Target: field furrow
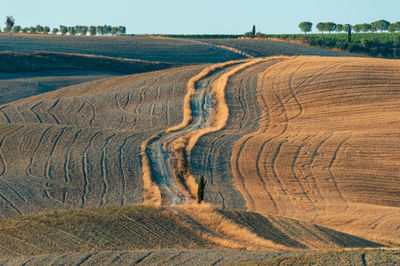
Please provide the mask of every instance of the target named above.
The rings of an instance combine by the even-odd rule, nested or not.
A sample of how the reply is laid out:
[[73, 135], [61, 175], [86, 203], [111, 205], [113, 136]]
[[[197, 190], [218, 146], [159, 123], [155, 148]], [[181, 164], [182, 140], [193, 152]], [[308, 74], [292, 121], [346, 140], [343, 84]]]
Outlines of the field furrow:
[[[381, 239], [387, 228], [392, 227], [394, 234], [389, 240], [398, 243], [400, 235], [395, 230], [399, 225], [395, 221], [398, 216], [399, 196], [398, 176], [395, 171], [400, 166], [394, 159], [398, 153], [394, 140], [396, 135], [395, 130], [399, 121], [395, 119], [400, 110], [394, 103], [394, 99], [399, 93], [397, 70], [400, 66], [397, 61], [369, 59], [361, 59], [297, 57], [285, 60], [269, 68], [259, 76], [257, 99], [261, 110], [257, 131], [242, 138], [234, 144], [232, 157], [232, 172], [235, 185], [245, 198], [248, 209], [263, 213], [278, 214], [318, 223], [361, 236], [374, 240]], [[377, 223], [366, 223], [367, 218], [359, 216], [357, 212], [376, 214]], [[380, 222], [384, 224], [378, 232]], [[271, 203], [271, 198], [278, 206]]]

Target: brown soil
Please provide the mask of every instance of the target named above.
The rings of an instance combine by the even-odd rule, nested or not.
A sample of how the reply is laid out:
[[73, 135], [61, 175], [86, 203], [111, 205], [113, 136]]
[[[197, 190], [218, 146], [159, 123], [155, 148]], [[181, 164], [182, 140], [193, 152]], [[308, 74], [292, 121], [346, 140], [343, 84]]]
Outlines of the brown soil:
[[1, 218], [44, 210], [94, 207], [108, 205], [120, 206], [142, 201], [143, 186], [139, 150], [140, 144], [147, 138], [170, 127], [179, 123], [182, 119], [183, 98], [188, 80], [202, 70], [205, 66], [193, 66], [162, 71], [112, 78], [101, 81], [95, 81], [65, 88], [42, 94], [1, 106], [0, 143], [1, 199], [0, 212]]
[[398, 118], [400, 111], [397, 103], [400, 79], [399, 71], [400, 63], [394, 60], [300, 57], [283, 61], [269, 68], [259, 76], [258, 89], [258, 102], [261, 110], [257, 131], [241, 138], [233, 147], [231, 163], [236, 187], [242, 192], [249, 210], [298, 218], [338, 229], [374, 240], [378, 239], [399, 244], [400, 206], [399, 166], [397, 159], [398, 133], [396, 129], [399, 125]]

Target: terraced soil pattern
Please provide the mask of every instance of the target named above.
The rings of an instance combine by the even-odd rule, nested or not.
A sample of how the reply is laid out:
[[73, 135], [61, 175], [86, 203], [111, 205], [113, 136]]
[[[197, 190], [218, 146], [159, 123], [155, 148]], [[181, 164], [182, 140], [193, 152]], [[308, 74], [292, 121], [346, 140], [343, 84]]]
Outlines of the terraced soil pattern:
[[123, 205], [142, 202], [143, 183], [141, 174], [140, 145], [147, 138], [180, 122], [182, 118], [181, 113], [186, 86], [189, 79], [205, 67], [203, 66], [193, 66], [145, 74], [119, 77], [72, 86], [25, 99], [1, 106], [0, 142], [1, 199], [0, 212], [1, 218], [44, 210], [95, 207], [110, 205]]
[[257, 120], [258, 129], [237, 141], [233, 147], [231, 161], [235, 185], [245, 198], [247, 208], [257, 212], [277, 214], [325, 225], [372, 239], [384, 239], [399, 243], [400, 211], [400, 187], [398, 155], [398, 131], [400, 110], [397, 99], [400, 92], [399, 62], [393, 60], [299, 57], [280, 62], [267, 69], [259, 76], [257, 97], [261, 112]]

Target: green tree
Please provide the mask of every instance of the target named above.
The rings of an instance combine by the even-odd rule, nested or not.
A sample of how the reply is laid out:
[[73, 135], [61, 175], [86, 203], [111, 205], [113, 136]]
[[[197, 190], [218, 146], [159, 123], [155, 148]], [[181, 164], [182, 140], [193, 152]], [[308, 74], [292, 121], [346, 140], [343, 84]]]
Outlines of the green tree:
[[95, 36], [97, 32], [97, 31], [95, 26], [90, 26], [89, 28], [89, 32], [91, 36]]
[[399, 32], [400, 32], [400, 22], [396, 22], [394, 23], [396, 27], [396, 31]]
[[5, 21], [6, 27], [7, 28], [9, 29], [10, 32], [11, 30], [15, 24], [15, 18], [14, 20], [13, 16], [7, 16], [6, 19], [6, 23]]
[[52, 31], [53, 34], [57, 34], [59, 31], [59, 29], [57, 28], [53, 28]]
[[319, 22], [316, 26], [317, 30], [321, 32], [322, 32], [323, 35], [325, 28], [325, 23], [321, 22]]
[[50, 27], [46, 26], [45, 26], [43, 30], [43, 33], [48, 34], [50, 31]]
[[104, 35], [105, 34], [104, 27], [105, 26], [97, 26], [97, 33], [100, 35]]
[[371, 27], [372, 26], [368, 23], [365, 23], [361, 24], [362, 31], [365, 33], [369, 32]]
[[329, 32], [330, 33], [335, 30], [336, 26], [336, 24], [332, 22], [327, 22], [325, 23], [324, 24], [324, 30]]
[[17, 25], [13, 27], [13, 32], [15, 33], [19, 33], [21, 30], [21, 26]]
[[88, 27], [86, 26], [82, 26], [81, 33], [82, 36], [86, 36], [88, 31]]
[[336, 24], [336, 28], [335, 31], [339, 33], [343, 31], [343, 25], [341, 24]]
[[299, 25], [299, 27], [304, 34], [308, 33], [306, 32], [311, 32], [312, 28], [312, 23], [308, 21], [303, 21], [305, 22], [301, 22]]
[[76, 35], [76, 31], [75, 27], [69, 27], [69, 31], [70, 35]]
[[377, 22], [372, 22], [370, 25], [370, 30], [371, 32], [375, 32], [378, 31], [378, 27]]
[[119, 26], [119, 33], [122, 35], [126, 34], [126, 27], [124, 26]]
[[395, 24], [393, 23], [389, 25], [387, 29], [387, 31], [392, 33], [395, 32], [396, 32], [397, 28]]
[[23, 33], [28, 33], [30, 30], [30, 28], [28, 27], [24, 27], [22, 30]]
[[346, 25], [343, 25], [343, 29], [346, 33], [347, 31], [348, 37], [348, 42], [351, 42], [351, 37], [352, 25], [348, 24], [344, 24]]
[[116, 35], [118, 32], [118, 27], [112, 27], [112, 32], [111, 30], [112, 35]]
[[257, 26], [253, 25], [252, 30], [251, 32], [253, 37], [255, 37], [256, 31], [256, 27]]
[[30, 26], [30, 33], [33, 34], [37, 33], [36, 26], [32, 26], [31, 28]]
[[358, 33], [362, 31], [362, 25], [361, 24], [357, 24], [353, 26], [353, 30], [357, 33]]
[[68, 31], [68, 28], [66, 26], [62, 25], [59, 26], [60, 30], [60, 31], [62, 35], [66, 35]]
[[199, 204], [203, 201], [204, 197], [204, 189], [207, 182], [207, 181], [204, 180], [204, 176], [201, 176], [199, 181], [197, 195], [197, 203]]
[[44, 29], [44, 27], [40, 25], [37, 25], [36, 28], [36, 32], [39, 33], [43, 33]]
[[375, 22], [376, 24], [377, 29], [381, 31], [382, 32], [387, 30], [390, 24], [390, 22], [383, 19], [381, 20], [379, 20]]

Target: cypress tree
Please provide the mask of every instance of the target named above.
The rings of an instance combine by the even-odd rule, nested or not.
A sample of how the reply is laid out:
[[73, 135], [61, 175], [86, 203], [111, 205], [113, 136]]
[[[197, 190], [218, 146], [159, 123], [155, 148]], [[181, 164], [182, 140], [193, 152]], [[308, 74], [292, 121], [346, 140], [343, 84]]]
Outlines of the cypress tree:
[[207, 181], [204, 180], [204, 176], [201, 176], [199, 182], [198, 186], [197, 199], [197, 203], [199, 204], [203, 201], [204, 195], [204, 189], [207, 182]]

